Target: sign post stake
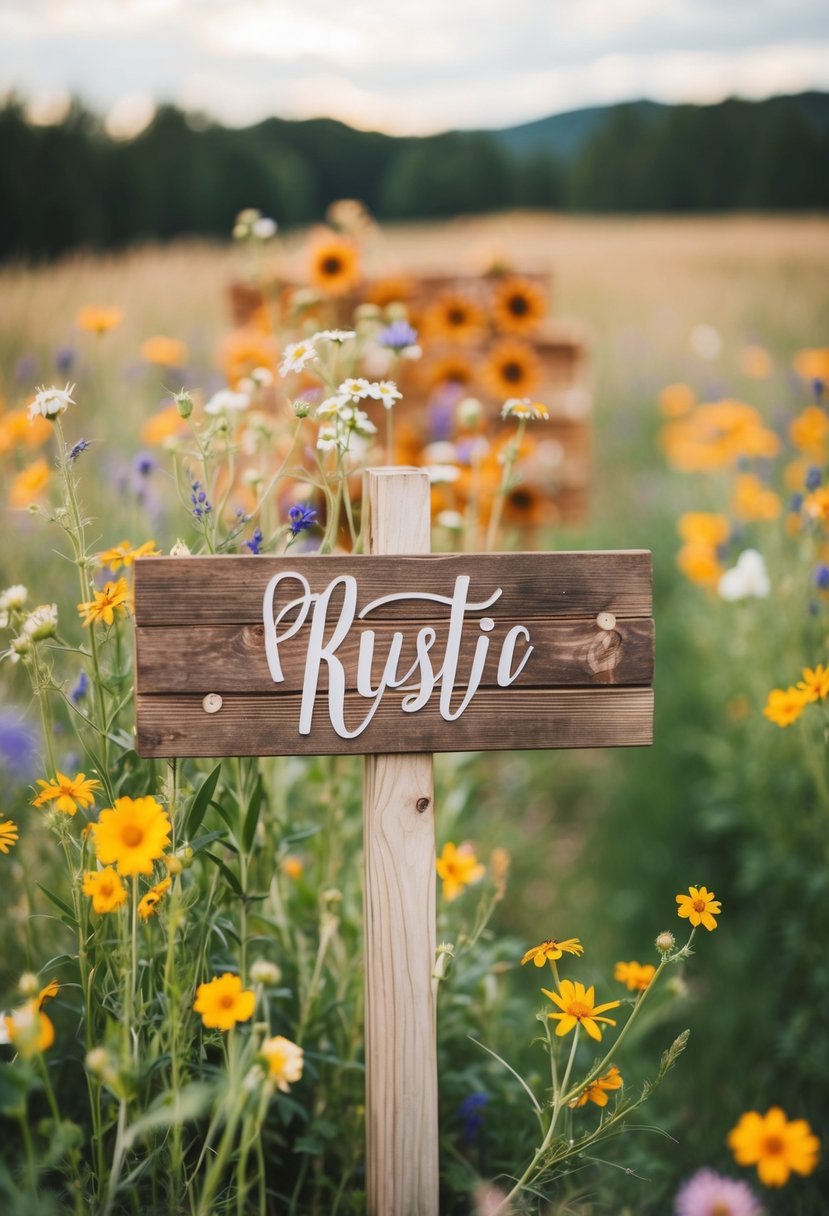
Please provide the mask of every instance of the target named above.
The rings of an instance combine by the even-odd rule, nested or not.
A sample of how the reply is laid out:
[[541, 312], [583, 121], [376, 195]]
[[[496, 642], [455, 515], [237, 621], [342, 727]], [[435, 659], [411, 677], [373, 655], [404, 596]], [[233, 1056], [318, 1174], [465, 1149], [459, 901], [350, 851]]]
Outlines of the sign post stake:
[[[366, 1135], [367, 1201], [369, 1216], [438, 1216], [438, 1183], [437, 1055], [432, 977], [435, 955], [435, 828], [432, 754], [372, 754], [364, 759], [364, 835]], [[418, 469], [368, 469], [364, 475], [363, 504], [368, 513], [367, 553], [374, 555], [430, 553], [430, 494], [428, 474]]]

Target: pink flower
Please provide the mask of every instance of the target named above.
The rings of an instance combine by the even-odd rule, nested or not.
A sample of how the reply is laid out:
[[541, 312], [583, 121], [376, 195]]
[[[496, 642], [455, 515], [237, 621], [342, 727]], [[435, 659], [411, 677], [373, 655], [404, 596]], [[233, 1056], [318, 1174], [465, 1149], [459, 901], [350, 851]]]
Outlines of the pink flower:
[[700, 1170], [681, 1186], [676, 1195], [674, 1209], [675, 1216], [761, 1216], [761, 1207], [746, 1183], [723, 1176], [710, 1169], [705, 1168]]

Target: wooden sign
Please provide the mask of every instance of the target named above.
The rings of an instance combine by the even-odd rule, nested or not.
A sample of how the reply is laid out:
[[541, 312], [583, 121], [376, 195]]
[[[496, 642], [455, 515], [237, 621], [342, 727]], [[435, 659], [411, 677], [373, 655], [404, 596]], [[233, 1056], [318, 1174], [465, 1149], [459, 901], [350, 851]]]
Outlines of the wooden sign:
[[360, 754], [643, 745], [652, 742], [653, 623], [651, 619], [651, 556], [645, 551], [398, 556], [219, 556], [140, 559], [135, 578], [137, 751], [146, 757]]

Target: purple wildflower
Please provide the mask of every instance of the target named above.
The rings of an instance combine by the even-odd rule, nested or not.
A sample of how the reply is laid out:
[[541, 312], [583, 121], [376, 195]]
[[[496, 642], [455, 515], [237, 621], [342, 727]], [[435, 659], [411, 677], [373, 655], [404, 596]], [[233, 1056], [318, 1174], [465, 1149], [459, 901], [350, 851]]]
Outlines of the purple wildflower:
[[812, 385], [813, 392], [816, 402], [821, 403], [823, 396], [825, 387], [824, 382], [820, 379], [814, 379]]
[[490, 1100], [488, 1094], [484, 1092], [474, 1092], [466, 1097], [458, 1108], [458, 1114], [462, 1123], [463, 1135], [466, 1142], [470, 1144], [474, 1142], [484, 1123], [484, 1109]]
[[75, 684], [68, 694], [69, 698], [76, 707], [80, 701], [84, 699], [88, 691], [89, 685], [89, 681], [85, 672], [81, 671]]
[[200, 481], [193, 481], [191, 487], [191, 501], [193, 505], [192, 512], [196, 519], [201, 520], [209, 514], [212, 510], [212, 506], [208, 499], [205, 491], [201, 486]]
[[815, 585], [822, 591], [829, 590], [829, 567], [825, 564], [820, 564], [815, 567], [813, 575]]
[[813, 466], [809, 468], [806, 475], [805, 482], [806, 489], [810, 491], [814, 491], [821, 485], [823, 478], [821, 469]]
[[157, 462], [151, 453], [141, 452], [134, 459], [133, 466], [135, 473], [140, 477], [147, 477], [158, 467]]
[[681, 1186], [675, 1197], [674, 1206], [675, 1216], [760, 1216], [761, 1208], [747, 1183], [723, 1176], [710, 1169], [701, 1169]]
[[289, 530], [292, 536], [296, 537], [302, 532], [309, 529], [315, 525], [317, 513], [316, 509], [310, 508], [300, 504], [296, 504], [290, 508], [288, 514], [291, 521]]
[[35, 734], [24, 721], [12, 712], [2, 711], [0, 715], [0, 765], [5, 766], [17, 779], [28, 779], [36, 770], [37, 752]]
[[257, 526], [252, 536], [248, 541], [244, 542], [244, 547], [248, 549], [252, 555], [259, 555], [261, 552], [261, 548], [264, 538], [262, 531]]
[[789, 508], [790, 513], [797, 514], [800, 512], [803, 506], [804, 496], [800, 493], [794, 493], [790, 499]]
[[77, 459], [80, 454], [89, 448], [91, 442], [82, 438], [73, 445], [68, 454], [68, 459], [73, 462]]
[[392, 350], [399, 351], [416, 344], [418, 337], [417, 331], [405, 320], [399, 319], [394, 321], [377, 335], [377, 342], [382, 346]]
[[54, 356], [55, 369], [63, 375], [68, 375], [75, 363], [76, 353], [74, 348], [68, 345], [64, 345], [57, 349]]

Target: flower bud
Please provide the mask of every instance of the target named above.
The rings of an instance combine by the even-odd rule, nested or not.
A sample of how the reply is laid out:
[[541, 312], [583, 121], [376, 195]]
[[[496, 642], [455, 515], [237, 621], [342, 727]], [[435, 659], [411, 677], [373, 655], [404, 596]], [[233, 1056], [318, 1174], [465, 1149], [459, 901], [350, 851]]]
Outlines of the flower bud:
[[300, 399], [293, 402], [293, 408], [295, 416], [299, 419], [307, 418], [311, 411], [311, 407], [310, 402]]
[[188, 419], [193, 412], [194, 404], [192, 397], [186, 390], [182, 389], [173, 397], [179, 414], [182, 419]]
[[269, 986], [276, 986], [280, 981], [282, 977], [281, 969], [276, 964], [264, 959], [257, 959], [252, 964], [250, 970], [250, 976], [253, 983]]
[[675, 936], [669, 931], [664, 931], [659, 934], [655, 940], [656, 949], [662, 954], [668, 954], [675, 946]]
[[18, 984], [19, 992], [26, 998], [32, 998], [37, 996], [40, 990], [40, 982], [37, 975], [31, 972], [25, 972], [20, 977]]

